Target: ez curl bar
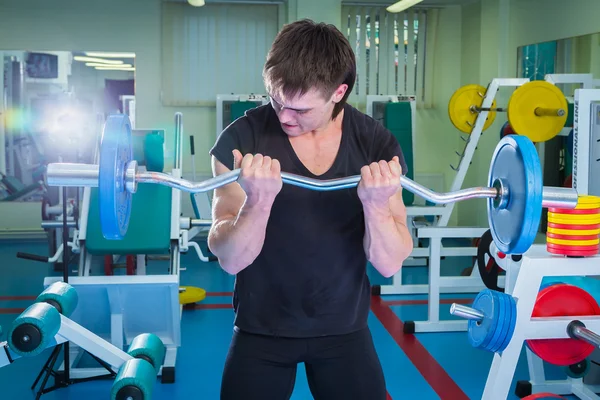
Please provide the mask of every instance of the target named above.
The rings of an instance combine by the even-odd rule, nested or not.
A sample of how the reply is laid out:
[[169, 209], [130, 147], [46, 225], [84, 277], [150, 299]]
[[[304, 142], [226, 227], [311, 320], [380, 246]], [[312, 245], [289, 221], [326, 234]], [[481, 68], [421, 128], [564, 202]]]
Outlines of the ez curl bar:
[[[444, 204], [478, 198], [487, 198], [488, 219], [493, 237], [499, 250], [507, 254], [523, 254], [533, 243], [540, 223], [542, 208], [553, 207], [572, 209], [577, 206], [578, 194], [573, 188], [544, 187], [541, 166], [534, 144], [525, 136], [511, 135], [505, 137], [499, 142], [493, 155], [488, 178], [489, 187], [476, 187], [445, 193], [437, 193], [402, 175], [400, 182], [401, 187], [435, 204]], [[49, 186], [86, 187], [98, 187], [101, 225], [104, 238], [111, 240], [121, 240], [127, 231], [132, 203], [132, 196], [136, 191], [138, 184], [159, 184], [192, 193], [206, 192], [237, 181], [241, 170], [237, 169], [201, 182], [192, 182], [163, 173], [151, 172], [139, 172], [137, 162], [133, 159], [130, 122], [126, 115], [109, 115], [104, 127], [101, 142], [99, 164], [50, 163], [47, 168], [47, 182]], [[361, 179], [360, 175], [328, 180], [319, 180], [282, 172], [282, 179], [284, 183], [318, 191], [331, 191], [356, 187]]]

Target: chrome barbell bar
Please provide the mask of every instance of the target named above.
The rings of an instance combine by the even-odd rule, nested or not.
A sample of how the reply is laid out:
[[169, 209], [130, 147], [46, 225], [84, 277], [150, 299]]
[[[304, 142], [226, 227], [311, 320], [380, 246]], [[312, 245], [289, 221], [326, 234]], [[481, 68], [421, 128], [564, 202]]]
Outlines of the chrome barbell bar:
[[[236, 169], [201, 182], [195, 182], [158, 172], [138, 172], [136, 161], [130, 161], [125, 171], [124, 178], [126, 189], [135, 194], [138, 183], [148, 183], [159, 184], [191, 193], [207, 192], [237, 181], [242, 169]], [[400, 176], [400, 183], [401, 187], [435, 204], [445, 204], [477, 198], [504, 198], [500, 203], [507, 204], [506, 198], [510, 198], [510, 189], [506, 187], [474, 187], [451, 192], [441, 193], [436, 192], [417, 183], [405, 176]], [[99, 179], [99, 166], [94, 164], [60, 163], [52, 163], [48, 165], [46, 178], [49, 186], [81, 187], [97, 187]], [[284, 183], [317, 191], [328, 191], [345, 189], [356, 187], [361, 179], [361, 175], [325, 180], [320, 180], [289, 173], [282, 172], [281, 176]], [[543, 208], [553, 207], [571, 209], [576, 207], [578, 199], [578, 192], [572, 188], [552, 187], [543, 187], [543, 199], [542, 204]]]

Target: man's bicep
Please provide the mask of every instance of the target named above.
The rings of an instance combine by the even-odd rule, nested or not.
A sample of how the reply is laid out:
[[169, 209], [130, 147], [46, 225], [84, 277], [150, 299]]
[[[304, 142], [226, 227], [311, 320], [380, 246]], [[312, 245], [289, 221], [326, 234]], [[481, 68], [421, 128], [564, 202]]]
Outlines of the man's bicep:
[[[214, 190], [212, 205], [212, 214], [213, 222], [216, 223], [221, 220], [235, 218], [243, 204], [246, 196], [245, 193], [241, 187], [236, 181]], [[211, 161], [212, 165], [213, 175], [217, 176], [230, 171], [231, 170], [213, 156]]]

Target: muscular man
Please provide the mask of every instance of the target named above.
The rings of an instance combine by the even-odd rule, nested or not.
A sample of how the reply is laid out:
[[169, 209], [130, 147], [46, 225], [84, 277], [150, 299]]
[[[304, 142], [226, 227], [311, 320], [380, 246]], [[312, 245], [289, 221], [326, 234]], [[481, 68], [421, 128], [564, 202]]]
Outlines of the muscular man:
[[[234, 292], [235, 327], [222, 378], [221, 399], [242, 399], [279, 400], [288, 399], [293, 391], [298, 363], [304, 362], [310, 389], [315, 399], [377, 400], [386, 398], [385, 380], [367, 323], [370, 305], [370, 285], [366, 270], [367, 260], [386, 278], [398, 272], [414, 246], [406, 224], [406, 211], [400, 186], [400, 176], [407, 170], [399, 143], [381, 124], [346, 103], [356, 79], [355, 56], [346, 38], [334, 26], [303, 20], [285, 25], [277, 36], [268, 55], [263, 74], [271, 104], [252, 109], [228, 126], [220, 135], [211, 151], [214, 175], [219, 175], [236, 168], [242, 168], [238, 181], [215, 190], [213, 202], [213, 225], [209, 235], [209, 246], [225, 271], [236, 276]], [[359, 187], [333, 191], [318, 191], [282, 184], [281, 171], [319, 179], [329, 179], [360, 175]]]

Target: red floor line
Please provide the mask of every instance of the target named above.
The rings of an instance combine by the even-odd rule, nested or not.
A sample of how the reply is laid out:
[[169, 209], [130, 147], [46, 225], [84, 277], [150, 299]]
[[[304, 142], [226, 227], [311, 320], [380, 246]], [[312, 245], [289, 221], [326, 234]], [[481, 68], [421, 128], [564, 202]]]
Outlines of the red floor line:
[[[381, 301], [382, 304], [386, 306], [405, 305], [424, 305], [428, 304], [428, 300], [424, 299], [425, 300], [393, 300]], [[465, 304], [471, 304], [473, 301], [473, 299], [463, 298], [458, 298], [454, 299], [440, 299], [440, 304], [450, 304], [454, 303]]]
[[386, 400], [393, 400], [390, 394], [389, 393], [388, 391], [386, 394]]
[[0, 301], [11, 301], [30, 300], [34, 300], [38, 297], [36, 296], [0, 296]]
[[468, 396], [461, 389], [413, 334], [403, 334], [403, 328], [404, 324], [389, 306], [384, 303], [379, 296], [372, 296], [371, 308], [372, 311], [424, 378], [441, 399], [462, 400], [469, 400]]
[[231, 292], [207, 292], [206, 295], [208, 297], [224, 297], [231, 296], [234, 294]]
[[19, 314], [26, 310], [24, 309], [26, 308], [0, 308], [0, 314]]
[[207, 309], [231, 309], [233, 308], [232, 304], [216, 304], [204, 303], [206, 304], [199, 303], [195, 303], [193, 304], [189, 304], [184, 307], [184, 309], [188, 310]]

